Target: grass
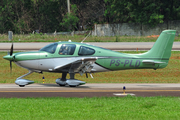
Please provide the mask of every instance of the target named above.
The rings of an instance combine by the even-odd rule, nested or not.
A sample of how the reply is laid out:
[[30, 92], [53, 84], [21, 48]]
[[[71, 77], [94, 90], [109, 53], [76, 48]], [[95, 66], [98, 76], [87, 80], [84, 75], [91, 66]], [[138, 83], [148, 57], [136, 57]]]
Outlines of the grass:
[[49, 120], [49, 119], [54, 120], [64, 119], [67, 120], [71, 119], [76, 120], [91, 120], [95, 119], [99, 120], [120, 119], [128, 119], [137, 120], [142, 119], [150, 120], [154, 119], [167, 120], [169, 119], [174, 120], [180, 119], [180, 97], [134, 97], [128, 96], [126, 97], [106, 97], [96, 98], [98, 97], [90, 98], [63, 98], [59, 97], [55, 98], [12, 98], [8, 99], [4, 98], [0, 98], [0, 119], [11, 120], [11, 119], [15, 120], [18, 119]]
[[[75, 36], [60, 35], [52, 36], [54, 35], [32, 34], [27, 34], [25, 35], [13, 35], [13, 41], [16, 42], [49, 42], [64, 41], [68, 41], [69, 39], [73, 41], [74, 42], [81, 42], [85, 37], [85, 35], [73, 35]], [[103, 36], [99, 37], [95, 36], [90, 36], [84, 41], [87, 42], [155, 42], [157, 40], [158, 36], [112, 36], [114, 37]], [[8, 36], [4, 34], [0, 34], [0, 42], [10, 42], [12, 41], [8, 41]], [[175, 41], [180, 41], [180, 36], [176, 36], [175, 39]]]
[[[172, 51], [172, 54], [167, 67], [163, 69], [151, 70], [153, 69], [146, 69], [140, 70], [142, 69], [132, 70], [115, 71], [98, 73], [93, 74], [94, 78], [93, 79], [89, 76], [87, 79], [85, 75], [81, 76], [78, 74], [76, 74], [75, 78], [84, 81], [88, 83], [180, 83], [180, 52], [178, 51]], [[10, 65], [9, 61], [3, 59], [2, 57], [8, 54], [5, 52], [0, 52], [0, 83], [14, 83], [14, 82], [18, 77], [27, 73], [28, 72], [27, 70], [20, 67], [19, 67], [13, 63], [12, 73], [10, 73]], [[44, 72], [44, 74], [34, 73], [24, 78], [28, 79], [33, 80], [37, 83], [41, 83], [43, 82], [42, 78], [44, 75], [45, 79], [45, 83], [54, 83], [57, 78], [61, 77], [61, 73], [48, 73]], [[140, 53], [143, 51], [138, 52], [134, 51], [124, 51], [127, 53]], [[69, 78], [69, 76], [66, 77]]]

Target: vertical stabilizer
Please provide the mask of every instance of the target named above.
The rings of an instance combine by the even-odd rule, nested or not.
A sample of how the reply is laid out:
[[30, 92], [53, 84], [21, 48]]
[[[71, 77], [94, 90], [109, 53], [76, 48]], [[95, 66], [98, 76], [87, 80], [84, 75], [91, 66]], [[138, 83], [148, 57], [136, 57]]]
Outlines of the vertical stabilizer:
[[146, 53], [144, 54], [148, 56], [146, 57], [155, 58], [168, 59], [168, 61], [171, 55], [171, 52], [175, 36], [176, 30], [164, 30], [160, 35], [151, 49], [152, 50], [150, 50]]

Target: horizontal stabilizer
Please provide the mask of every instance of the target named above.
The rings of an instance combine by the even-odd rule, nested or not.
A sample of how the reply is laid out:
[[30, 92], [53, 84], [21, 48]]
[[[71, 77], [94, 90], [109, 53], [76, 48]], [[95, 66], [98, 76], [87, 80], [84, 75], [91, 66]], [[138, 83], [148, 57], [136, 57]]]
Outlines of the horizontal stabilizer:
[[151, 60], [143, 60], [142, 62], [145, 64], [159, 64], [164, 63], [166, 62], [162, 62]]

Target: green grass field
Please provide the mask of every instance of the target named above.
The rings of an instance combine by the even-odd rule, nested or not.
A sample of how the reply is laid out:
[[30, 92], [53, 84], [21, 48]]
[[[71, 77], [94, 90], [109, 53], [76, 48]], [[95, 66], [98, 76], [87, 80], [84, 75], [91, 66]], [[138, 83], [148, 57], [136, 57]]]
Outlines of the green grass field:
[[[180, 83], [180, 52], [178, 51], [172, 51], [172, 54], [167, 67], [163, 69], [159, 69], [155, 70], [151, 69], [147, 69], [141, 70], [142, 69], [133, 70], [113, 71], [109, 72], [97, 73], [93, 74], [94, 78], [92, 79], [91, 77], [87, 78], [86, 77], [85, 75], [81, 76], [78, 74], [75, 75], [76, 79], [79, 79], [88, 83]], [[9, 61], [3, 59], [2, 57], [6, 55], [8, 53], [4, 52], [0, 52], [0, 83], [14, 83], [15, 80], [20, 76], [29, 72], [25, 69], [19, 67], [13, 63], [12, 73], [10, 73], [10, 65]], [[44, 75], [45, 79], [45, 83], [54, 83], [57, 78], [61, 77], [61, 73], [48, 73], [44, 72], [44, 74], [34, 73], [26, 77], [28, 79], [33, 80], [37, 83], [43, 83], [42, 78]], [[142, 52], [130, 51], [124, 51], [127, 53], [140, 53]]]
[[176, 120], [180, 119], [180, 98], [178, 97], [134, 97], [128, 96], [126, 97], [114, 97], [106, 98], [108, 97], [96, 98], [9, 98], [11, 99], [0, 98], [0, 119], [3, 120], [21, 120], [19, 119], [28, 120], [84, 120], [123, 120], [123, 119], [127, 120], [131, 119], [132, 120], [171, 120]]
[[[51, 42], [64, 41], [68, 41], [69, 39], [73, 41], [74, 42], [80, 42], [87, 36], [85, 35], [73, 35], [75, 36], [59, 35], [55, 36], [51, 35], [35, 34], [29, 34], [25, 35], [13, 35], [13, 42]], [[89, 42], [155, 42], [157, 39], [157, 37], [145, 36], [111, 36], [113, 37], [105, 36], [98, 37], [96, 36], [90, 36], [84, 41]], [[0, 34], [0, 42], [10, 42], [12, 41], [8, 41], [8, 36], [3, 34]], [[176, 36], [175, 39], [175, 41], [180, 41], [180, 36]]]

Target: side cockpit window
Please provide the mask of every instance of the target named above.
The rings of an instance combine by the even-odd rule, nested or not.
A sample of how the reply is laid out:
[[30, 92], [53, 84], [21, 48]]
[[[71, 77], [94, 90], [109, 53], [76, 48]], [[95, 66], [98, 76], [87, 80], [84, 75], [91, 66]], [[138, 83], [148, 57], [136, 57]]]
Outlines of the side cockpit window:
[[52, 54], [55, 53], [58, 43], [53, 43], [51, 44], [50, 44], [46, 46], [39, 50], [40, 51], [44, 51]]
[[91, 48], [83, 46], [81, 46], [79, 50], [78, 55], [82, 56], [89, 55], [93, 55], [95, 52], [95, 50]]
[[60, 55], [73, 55], [76, 47], [76, 45], [72, 44], [63, 44], [60, 49], [59, 52]]

